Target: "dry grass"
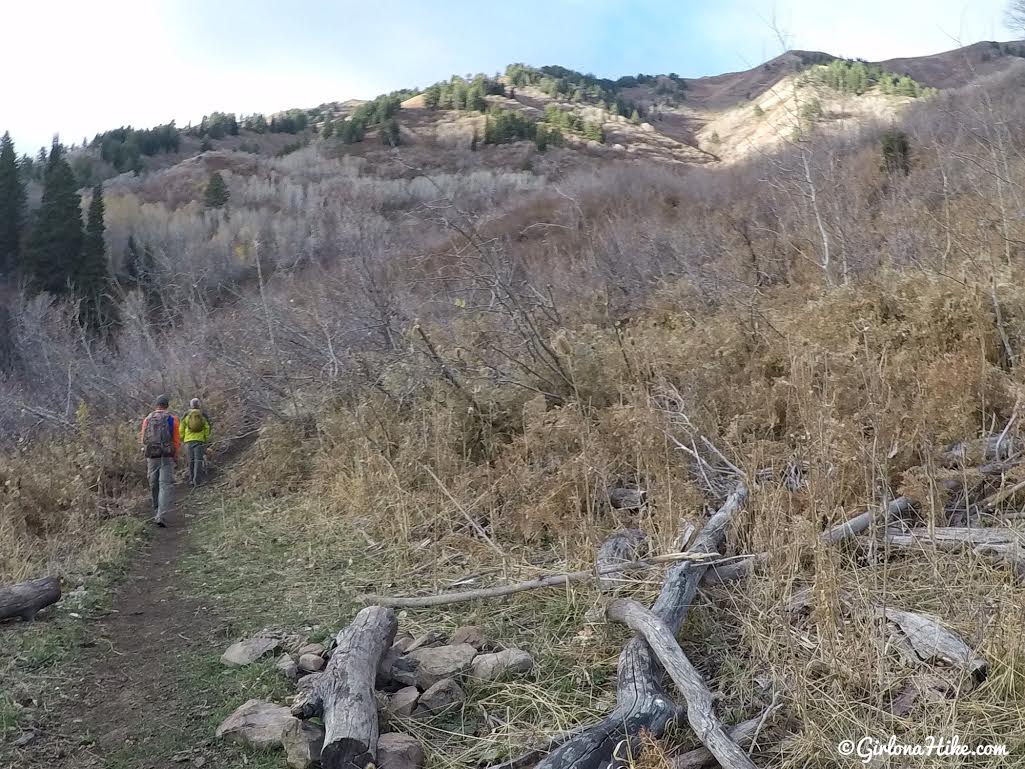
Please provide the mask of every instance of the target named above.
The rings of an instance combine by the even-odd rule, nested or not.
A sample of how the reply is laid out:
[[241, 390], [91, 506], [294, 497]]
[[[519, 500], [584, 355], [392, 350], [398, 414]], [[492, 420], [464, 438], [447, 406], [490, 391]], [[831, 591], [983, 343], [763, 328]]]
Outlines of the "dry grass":
[[[685, 414], [747, 471], [802, 462], [805, 485], [795, 492], [776, 482], [762, 483], [728, 537], [731, 552], [771, 552], [770, 560], [756, 578], [704, 592], [682, 635], [684, 648], [708, 678], [728, 723], [750, 718], [779, 695], [782, 719], [799, 725], [787, 740], [762, 742], [754, 753], [765, 766], [836, 766], [839, 740], [895, 735], [912, 744], [933, 735], [1009, 745], [1013, 755], [1022, 756], [1025, 721], [1025, 600], [1010, 574], [975, 557], [932, 552], [867, 554], [861, 547], [825, 548], [817, 539], [822, 527], [879, 504], [886, 494], [911, 493], [922, 500], [923, 522], [939, 524], [945, 500], [938, 454], [947, 443], [1003, 429], [1018, 402], [1019, 374], [1002, 368], [991, 306], [984, 284], [960, 289], [927, 274], [885, 274], [867, 285], [814, 295], [792, 290], [767, 295], [750, 316], [661, 304], [633, 323], [624, 339], [594, 327], [567, 328], [558, 347], [583, 398], [559, 405], [498, 389], [485, 393], [497, 418], [486, 435], [447, 385], [439, 382], [419, 406], [397, 408], [382, 396], [325, 416], [306, 440], [268, 429], [252, 461], [238, 468], [238, 486], [281, 470], [294, 491], [261, 517], [280, 533], [271, 536], [243, 512], [226, 549], [250, 557], [239, 536], [258, 552], [269, 535], [293, 552], [298, 605], [328, 622], [342, 622], [362, 591], [408, 594], [446, 590], [467, 577], [473, 587], [527, 578], [547, 571], [587, 567], [604, 535], [622, 525], [638, 525], [649, 533], [653, 550], [668, 551], [683, 521], [700, 522], [707, 499], [686, 455], [672, 447], [663, 430], [682, 436], [678, 414]], [[529, 648], [541, 662], [533, 679], [474, 690], [458, 718], [403, 725], [428, 743], [433, 766], [459, 767], [510, 754], [534, 738], [591, 721], [611, 706], [616, 656], [626, 634], [599, 619], [603, 598], [587, 585], [524, 595], [493, 605], [403, 612], [402, 625], [414, 631], [478, 622], [503, 642]], [[978, 688], [930, 665], [911, 666], [895, 651], [893, 635], [868, 610], [875, 604], [934, 614], [990, 661], [991, 674]], [[926, 673], [946, 678], [958, 697], [928, 689], [906, 712], [891, 713], [894, 699]], [[622, 483], [648, 489], [650, 505], [635, 515], [610, 510], [607, 491]], [[695, 744], [685, 728], [634, 757], [639, 766], [661, 766], [665, 755]], [[1008, 334], [1019, 340], [1025, 315], [1015, 293], [1000, 290]], [[648, 602], [658, 588], [655, 574], [623, 589]], [[800, 613], [788, 608], [795, 593], [811, 587], [812, 603]], [[346, 598], [331, 603], [341, 616], [321, 603], [331, 589]], [[468, 525], [474, 519], [503, 556]], [[929, 759], [908, 759], [901, 766], [930, 766]], [[300, 456], [302, 473], [286, 470]]]

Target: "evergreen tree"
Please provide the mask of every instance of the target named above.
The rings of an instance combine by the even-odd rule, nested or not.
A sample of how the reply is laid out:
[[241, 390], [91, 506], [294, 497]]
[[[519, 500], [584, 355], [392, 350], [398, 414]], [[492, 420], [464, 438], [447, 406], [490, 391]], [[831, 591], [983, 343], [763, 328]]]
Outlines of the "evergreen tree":
[[73, 277], [82, 254], [83, 237], [81, 211], [81, 201], [72, 169], [65, 159], [59, 141], [55, 138], [44, 175], [42, 201], [29, 241], [25, 262], [25, 273], [33, 290], [60, 294], [66, 291]]
[[109, 324], [113, 319], [114, 306], [110, 300], [110, 277], [104, 237], [105, 229], [102, 184], [97, 184], [93, 191], [92, 199], [89, 206], [81, 259], [72, 281], [76, 294], [80, 301], [80, 318], [83, 324], [95, 330], [100, 330]]
[[25, 188], [21, 178], [14, 146], [9, 133], [4, 133], [0, 143], [0, 274], [5, 274], [16, 267], [21, 235], [24, 223], [26, 200]]
[[905, 176], [909, 174], [911, 169], [910, 146], [909, 138], [906, 133], [895, 128], [891, 128], [882, 136], [881, 147], [883, 158], [883, 169], [890, 173], [902, 172]]
[[382, 124], [380, 131], [380, 138], [383, 144], [393, 147], [399, 146], [400, 142], [400, 131], [398, 122], [394, 118], [390, 118]]
[[206, 208], [220, 208], [227, 204], [231, 195], [221, 174], [215, 171], [211, 175], [205, 190], [204, 203]]

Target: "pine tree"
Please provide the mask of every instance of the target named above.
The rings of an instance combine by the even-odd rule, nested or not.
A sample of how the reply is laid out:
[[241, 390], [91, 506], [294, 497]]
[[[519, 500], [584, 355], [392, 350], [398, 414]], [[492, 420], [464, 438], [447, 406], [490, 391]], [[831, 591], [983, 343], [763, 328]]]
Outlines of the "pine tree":
[[0, 276], [16, 268], [21, 234], [24, 223], [26, 200], [25, 188], [21, 178], [14, 146], [9, 134], [5, 132], [0, 142]]
[[891, 128], [883, 136], [881, 140], [881, 147], [883, 158], [883, 169], [890, 173], [902, 172], [905, 176], [910, 174], [911, 166], [911, 152], [909, 138], [905, 132], [895, 128]]
[[81, 211], [81, 201], [72, 169], [65, 159], [59, 141], [55, 139], [48, 160], [43, 182], [43, 191], [41, 205], [30, 237], [24, 267], [29, 284], [34, 290], [62, 294], [67, 290], [82, 254], [83, 237]]
[[226, 184], [222, 176], [219, 172], [213, 172], [210, 177], [205, 192], [204, 201], [206, 208], [219, 208], [225, 206], [229, 200], [230, 194]]
[[102, 191], [102, 184], [97, 184], [93, 191], [92, 199], [89, 207], [81, 260], [72, 281], [77, 295], [80, 301], [80, 317], [84, 325], [97, 330], [107, 326], [113, 319], [114, 306], [110, 300], [110, 277], [104, 237], [105, 229], [104, 214], [105, 210]]

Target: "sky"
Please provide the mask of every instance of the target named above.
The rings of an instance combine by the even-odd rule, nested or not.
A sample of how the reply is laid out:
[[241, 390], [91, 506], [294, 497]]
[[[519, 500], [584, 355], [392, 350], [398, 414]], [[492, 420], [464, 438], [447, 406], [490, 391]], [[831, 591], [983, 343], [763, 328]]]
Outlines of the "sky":
[[385, 2], [302, 0], [3, 0], [1, 19], [9, 30], [0, 49], [0, 131], [10, 130], [19, 151], [33, 153], [57, 132], [67, 144], [120, 125], [147, 127], [174, 119], [182, 126], [210, 112], [263, 113], [353, 98], [370, 98], [388, 91], [429, 84], [456, 74], [500, 71], [509, 63], [556, 64], [612, 78], [626, 74], [675, 72], [688, 78], [748, 69], [784, 50], [774, 26], [785, 34], [785, 46], [871, 60], [935, 53], [981, 40], [1007, 40], [1019, 37], [1002, 25], [1005, 0], [574, 0], [389, 0]]

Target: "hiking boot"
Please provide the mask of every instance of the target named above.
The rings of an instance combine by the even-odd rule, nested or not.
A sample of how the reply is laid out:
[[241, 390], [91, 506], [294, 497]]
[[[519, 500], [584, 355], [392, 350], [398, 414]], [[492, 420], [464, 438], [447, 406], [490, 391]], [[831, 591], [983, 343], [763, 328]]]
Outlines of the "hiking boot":
[[154, 521], [153, 521], [155, 525], [161, 528], [167, 528], [167, 526], [166, 522], [161, 519], [154, 519]]

